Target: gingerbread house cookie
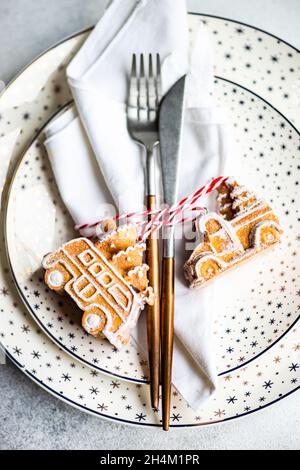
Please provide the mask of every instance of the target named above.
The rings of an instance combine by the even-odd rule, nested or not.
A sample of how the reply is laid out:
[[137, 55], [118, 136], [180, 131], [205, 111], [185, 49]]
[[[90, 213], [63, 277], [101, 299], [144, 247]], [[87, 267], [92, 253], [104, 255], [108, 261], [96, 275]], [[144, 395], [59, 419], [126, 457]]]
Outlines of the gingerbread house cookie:
[[202, 286], [224, 272], [235, 267], [259, 253], [279, 242], [282, 231], [277, 217], [269, 205], [264, 201], [232, 179], [228, 179], [218, 188], [217, 207], [217, 212], [211, 212], [199, 219], [199, 227], [200, 242], [184, 266], [185, 276], [192, 287]]
[[138, 319], [141, 308], [147, 303], [151, 304], [153, 300], [153, 291], [148, 285], [147, 271], [149, 267], [142, 262], [145, 245], [137, 242], [137, 233], [135, 225], [128, 225], [115, 229], [109, 230], [95, 243], [85, 238], [77, 238], [66, 243], [59, 249], [47, 255], [42, 262], [45, 270], [45, 283], [53, 290], [59, 292], [66, 292], [84, 312], [82, 319], [82, 326], [90, 334], [94, 336], [104, 336], [117, 348], [128, 343], [130, 336], [130, 331], [135, 325]]

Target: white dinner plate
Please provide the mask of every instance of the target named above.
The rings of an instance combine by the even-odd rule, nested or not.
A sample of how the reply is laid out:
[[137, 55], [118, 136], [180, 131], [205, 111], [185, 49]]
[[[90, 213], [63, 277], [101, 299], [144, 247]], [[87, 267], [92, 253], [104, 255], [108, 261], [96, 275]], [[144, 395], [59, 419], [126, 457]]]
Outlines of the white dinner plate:
[[[32, 379], [57, 397], [81, 409], [99, 416], [127, 423], [143, 425], [159, 425], [159, 414], [151, 411], [148, 400], [149, 390], [147, 385], [131, 383], [108, 377], [81, 364], [62, 351], [38, 328], [20, 300], [9, 272], [3, 242], [0, 246], [1, 265], [0, 274], [0, 339], [9, 357]], [[281, 40], [254, 28], [228, 20], [204, 17], [215, 41], [217, 74], [247, 87], [269, 101], [291, 121], [299, 127], [300, 119], [297, 106], [300, 63], [298, 51]], [[243, 416], [275, 403], [299, 388], [300, 372], [300, 338], [299, 329], [296, 325], [270, 349], [250, 364], [220, 378], [220, 385], [217, 393], [204, 408], [195, 414], [174, 389], [172, 425], [176, 427], [214, 423]], [[84, 40], [86, 32], [65, 41], [51, 49], [25, 69], [0, 98], [0, 149], [0, 177], [2, 186], [7, 178], [2, 201], [3, 209], [9, 179], [17, 161], [35, 132], [40, 130], [57, 108], [65, 104], [71, 97], [65, 91], [64, 68]], [[202, 17], [190, 16], [191, 28]], [[291, 243], [299, 250], [300, 234]]]
[[[224, 300], [215, 325], [217, 367], [221, 376], [245, 365], [271, 347], [295, 324], [299, 317], [297, 305], [297, 281], [300, 276], [300, 265], [297, 261], [294, 242], [300, 230], [300, 225], [297, 202], [300, 198], [300, 188], [298, 184], [297, 154], [300, 143], [299, 134], [292, 124], [266, 102], [248, 90], [227, 80], [219, 78], [215, 80], [215, 94], [218, 104], [230, 114], [238, 141], [241, 163], [238, 172], [240, 181], [256, 190], [270, 202], [282, 223], [284, 234], [281, 244], [272, 251], [229, 274], [230, 285], [237, 286], [233, 295], [232, 289], [217, 292]], [[39, 325], [64, 351], [94, 369], [134, 381], [148, 381], [147, 358], [133, 345], [118, 351], [105, 339], [95, 338], [85, 334], [81, 326], [81, 312], [71, 299], [59, 296], [45, 286], [41, 266], [42, 257], [76, 236], [72, 221], [61, 200], [43, 145], [43, 133], [40, 134], [24, 154], [11, 183], [6, 220], [6, 236], [8, 254], [14, 278], [25, 304]], [[256, 262], [256, 271], [252, 267], [252, 262]], [[199, 179], [199, 186], [205, 183]], [[291, 195], [291, 187], [295, 188]], [[239, 281], [247, 278], [247, 282]]]

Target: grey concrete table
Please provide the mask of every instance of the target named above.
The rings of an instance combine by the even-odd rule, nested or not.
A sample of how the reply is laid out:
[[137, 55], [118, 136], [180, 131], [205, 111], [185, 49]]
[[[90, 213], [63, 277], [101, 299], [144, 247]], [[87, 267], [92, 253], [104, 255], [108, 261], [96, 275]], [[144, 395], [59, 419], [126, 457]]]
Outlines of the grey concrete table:
[[[300, 449], [300, 393], [295, 394], [265, 410], [245, 418], [209, 428], [181, 430], [164, 433], [157, 430], [127, 427], [107, 422], [85, 414], [50, 396], [11, 364], [0, 365], [0, 449], [277, 449]], [[34, 57], [55, 42], [76, 31], [95, 23], [101, 14], [107, 0], [12, 0], [0, 0], [0, 80], [8, 81], [27, 63]], [[232, 0], [228, 2], [224, 0], [188, 0], [189, 10], [223, 16], [252, 24], [274, 33], [300, 48], [299, 22], [300, 18], [300, 2], [296, 0], [264, 0], [263, 5], [261, 0]]]

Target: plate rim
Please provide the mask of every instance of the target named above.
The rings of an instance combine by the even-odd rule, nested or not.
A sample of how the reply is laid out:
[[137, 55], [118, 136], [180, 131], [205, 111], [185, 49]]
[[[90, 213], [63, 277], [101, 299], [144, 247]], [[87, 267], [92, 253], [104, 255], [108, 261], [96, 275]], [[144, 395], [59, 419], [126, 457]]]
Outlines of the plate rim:
[[[42, 57], [52, 50], [66, 42], [80, 35], [88, 32], [94, 29], [95, 25], [90, 25], [83, 29], [75, 32], [62, 38], [55, 42], [43, 51], [35, 56], [18, 72], [10, 79], [4, 89], [0, 94], [0, 99], [8, 90], [29, 67]], [[286, 40], [283, 39], [271, 32], [255, 26], [251, 24], [230, 18], [211, 14], [191, 11], [187, 11], [187, 15], [194, 16], [200, 16], [202, 17], [216, 19], [242, 25], [247, 27], [261, 32], [271, 37], [292, 48], [298, 53], [300, 53], [300, 48], [298, 48]]]
[[259, 27], [257, 27], [248, 23], [226, 17], [204, 13], [190, 12], [189, 10], [188, 14], [216, 19], [227, 21], [237, 24], [242, 25], [261, 32], [268, 35], [286, 45], [292, 48], [298, 53], [300, 53], [300, 49], [293, 45], [287, 41], [272, 33]]
[[[144, 428], [162, 428], [161, 424], [137, 422], [131, 421], [121, 418], [106, 415], [97, 411], [84, 406], [70, 399], [56, 391], [38, 379], [11, 355], [8, 350], [0, 344], [0, 349], [2, 349], [11, 362], [15, 365], [28, 377], [39, 386], [56, 398], [66, 403], [74, 408], [84, 412], [87, 414], [92, 415], [109, 422], [111, 421], [128, 426], [136, 427], [136, 426]], [[300, 384], [296, 388], [270, 402], [255, 409], [247, 411], [237, 416], [235, 415], [215, 421], [199, 423], [182, 424], [172, 425], [170, 422], [170, 427], [173, 431], [185, 428], [206, 427], [218, 425], [237, 419], [246, 417], [247, 416], [263, 410], [279, 402], [289, 396], [300, 390]]]
[[[91, 369], [96, 370], [106, 375], [118, 378], [125, 381], [142, 384], [148, 384], [150, 380], [145, 380], [138, 378], [134, 378], [115, 373], [102, 368], [81, 357], [71, 350], [63, 343], [58, 340], [47, 328], [45, 324], [41, 321], [32, 308], [25, 296], [19, 284], [11, 261], [8, 231], [8, 222], [11, 198], [13, 187], [17, 176], [25, 156], [32, 145], [42, 134], [45, 128], [55, 117], [59, 113], [72, 103], [72, 99], [52, 115], [38, 132], [33, 137], [23, 150], [17, 161], [10, 180], [10, 184], [7, 192], [3, 215], [4, 219], [3, 227], [5, 252], [12, 278], [15, 286], [25, 307], [31, 316], [44, 333], [60, 348], [70, 356]], [[298, 322], [300, 318], [300, 312], [297, 317], [285, 331], [268, 346], [253, 357], [242, 363], [217, 374], [218, 378], [238, 370], [246, 366], [267, 352], [289, 333], [295, 326]], [[281, 112], [264, 98], [259, 95], [255, 92], [240, 84], [229, 79], [214, 74], [214, 80], [221, 80], [239, 88], [254, 96], [270, 107], [273, 110], [297, 133], [300, 139], [300, 132], [290, 120]]]

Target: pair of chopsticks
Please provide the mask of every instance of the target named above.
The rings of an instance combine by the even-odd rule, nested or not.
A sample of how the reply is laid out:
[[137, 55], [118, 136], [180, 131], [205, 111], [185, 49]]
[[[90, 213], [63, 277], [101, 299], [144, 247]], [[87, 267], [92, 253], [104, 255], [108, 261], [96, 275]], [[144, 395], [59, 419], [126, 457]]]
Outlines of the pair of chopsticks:
[[[149, 285], [154, 289], [154, 305], [147, 308], [147, 328], [150, 377], [151, 403], [153, 408], [157, 410], [159, 403], [160, 366], [162, 358], [162, 381], [163, 425], [164, 431], [169, 429], [171, 393], [172, 358], [173, 340], [173, 313], [174, 291], [174, 271], [172, 262], [165, 259], [163, 263], [162, 304], [162, 316], [160, 312], [160, 279], [158, 237], [156, 230], [147, 239], [146, 261], [149, 267]], [[159, 135], [158, 126], [161, 95], [161, 73], [160, 58], [158, 53], [155, 58], [150, 53], [148, 59], [148, 74], [145, 65], [146, 61], [144, 55], [140, 55], [138, 64], [137, 56], [133, 54], [129, 88], [129, 92], [127, 112], [127, 124], [130, 135], [136, 141], [144, 146], [146, 151], [146, 201], [147, 209], [153, 212], [156, 208], [155, 167], [155, 160], [154, 149], [159, 145]], [[154, 216], [150, 212], [149, 221]], [[162, 347], [160, 349], [160, 338]]]

